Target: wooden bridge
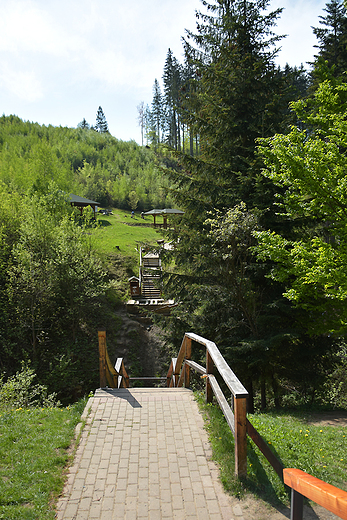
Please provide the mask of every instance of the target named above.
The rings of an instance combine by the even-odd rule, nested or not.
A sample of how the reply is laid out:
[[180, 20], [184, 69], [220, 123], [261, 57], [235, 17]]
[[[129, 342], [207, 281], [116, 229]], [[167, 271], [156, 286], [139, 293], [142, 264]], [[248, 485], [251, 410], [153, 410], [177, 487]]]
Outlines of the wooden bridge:
[[[217, 466], [212, 462], [209, 442], [193, 394], [189, 389], [191, 370], [198, 371], [205, 381], [206, 399], [209, 403], [214, 395], [222, 410], [235, 439], [235, 474], [240, 477], [247, 474], [247, 434], [252, 438], [285, 483], [292, 488], [291, 520], [303, 520], [303, 497], [306, 496], [341, 518], [347, 520], [347, 493], [296, 469], [284, 468], [248, 420], [246, 414], [247, 392], [225, 361], [214, 343], [193, 333], [186, 333], [177, 357], [172, 360], [166, 379], [167, 388], [129, 388], [129, 378], [122, 359], [118, 359], [113, 368], [107, 352], [105, 331], [99, 331], [100, 388], [88, 402], [83, 417], [86, 423], [64, 493], [58, 504], [57, 518], [61, 520], [118, 519], [244, 520], [257, 520], [256, 516], [248, 516], [238, 500], [225, 494], [219, 482]], [[206, 367], [192, 361], [192, 349], [197, 346], [206, 348]], [[227, 388], [232, 398], [226, 397], [220, 386]], [[275, 516], [276, 520], [288, 516]]]

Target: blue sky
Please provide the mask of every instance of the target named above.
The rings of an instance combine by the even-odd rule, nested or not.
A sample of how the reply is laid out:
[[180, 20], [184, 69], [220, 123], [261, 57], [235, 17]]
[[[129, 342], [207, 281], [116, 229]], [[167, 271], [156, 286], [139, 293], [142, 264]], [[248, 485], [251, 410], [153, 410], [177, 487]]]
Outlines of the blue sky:
[[[195, 29], [195, 11], [203, 8], [199, 0], [74, 0], [0, 0], [0, 113], [15, 114], [23, 119], [40, 123], [74, 127], [85, 117], [89, 124], [95, 124], [96, 113], [99, 105], [103, 108], [112, 135], [123, 140], [133, 139], [140, 143], [141, 135], [137, 120], [137, 106], [141, 101], [150, 104], [152, 99], [152, 87], [156, 77], [160, 82], [167, 53], [169, 46], [178, 60], [182, 59], [182, 48], [181, 39], [186, 28]], [[277, 61], [282, 66], [287, 62], [293, 66], [310, 61], [315, 51], [313, 47], [316, 41], [310, 26], [318, 26], [318, 16], [323, 14], [326, 1], [314, 0], [272, 0], [270, 8], [285, 7], [276, 32], [289, 35], [281, 44], [282, 48]]]

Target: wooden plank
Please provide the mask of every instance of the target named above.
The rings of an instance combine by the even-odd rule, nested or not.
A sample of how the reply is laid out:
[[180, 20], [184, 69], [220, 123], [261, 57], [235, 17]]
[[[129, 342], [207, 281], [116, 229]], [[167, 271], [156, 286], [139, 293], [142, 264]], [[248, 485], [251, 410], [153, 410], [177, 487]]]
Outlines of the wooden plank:
[[183, 364], [183, 370], [182, 370], [177, 383], [177, 387], [182, 387], [184, 386], [185, 376], [185, 364]]
[[283, 471], [284, 483], [302, 495], [310, 499], [344, 520], [347, 520], [347, 492], [329, 484], [298, 469], [286, 468]]
[[[184, 386], [187, 388], [191, 387], [190, 386], [190, 377], [191, 367], [186, 363], [185, 362], [184, 369]], [[192, 340], [190, 338], [186, 337], [186, 352], [185, 359], [186, 361], [191, 359]]]
[[105, 388], [106, 386], [106, 330], [100, 330], [99, 332], [98, 330], [99, 352], [99, 362], [100, 382], [100, 388]]
[[258, 432], [249, 421], [250, 420], [246, 419], [247, 433], [258, 447], [263, 454], [274, 469], [283, 482], [283, 465], [271, 450], [268, 444], [264, 440]]
[[125, 368], [125, 366], [123, 360], [122, 361], [121, 368], [122, 382], [122, 386], [125, 388], [129, 388], [130, 384], [129, 381], [129, 377]]
[[[206, 403], [211, 403], [213, 398], [213, 393], [209, 377], [207, 377], [205, 383], [205, 387]], [[214, 364], [211, 356], [207, 348], [206, 350], [206, 374], [209, 375], [209, 374], [213, 375], [214, 369]]]
[[235, 437], [235, 420], [234, 415], [216, 379], [212, 374], [208, 376], [214, 394], [220, 407], [231, 430]]
[[185, 356], [186, 350], [186, 336], [184, 336], [181, 345], [178, 355], [176, 359], [176, 362], [174, 370], [175, 380], [175, 386], [177, 386], [179, 378], [179, 376]]
[[246, 397], [234, 397], [235, 432], [235, 473], [238, 477], [247, 475], [247, 444], [246, 421]]
[[202, 374], [206, 374], [206, 368], [191, 360], [186, 360], [185, 363], [186, 364], [188, 365], [196, 371]]
[[193, 333], [186, 333], [185, 336], [203, 345], [205, 345], [219, 373], [220, 373], [228, 387], [234, 396], [239, 398], [248, 396], [248, 392], [238, 379], [224, 359], [214, 342], [207, 340], [204, 338]]
[[172, 375], [173, 373], [173, 364], [172, 359], [170, 365], [167, 375], [167, 387], [170, 387]]

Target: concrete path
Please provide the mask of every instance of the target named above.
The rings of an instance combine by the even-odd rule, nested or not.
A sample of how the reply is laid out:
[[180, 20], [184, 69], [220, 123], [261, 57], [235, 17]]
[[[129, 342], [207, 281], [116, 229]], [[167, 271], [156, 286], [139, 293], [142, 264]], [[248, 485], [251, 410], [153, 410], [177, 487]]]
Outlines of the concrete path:
[[164, 519], [187, 520], [245, 520], [239, 502], [225, 494], [218, 479], [218, 469], [211, 459], [211, 451], [203, 421], [191, 391], [187, 389], [143, 389], [97, 390], [94, 397], [89, 400], [84, 413], [87, 422], [82, 432], [79, 446], [62, 496], [58, 503], [57, 520], [159, 520]]

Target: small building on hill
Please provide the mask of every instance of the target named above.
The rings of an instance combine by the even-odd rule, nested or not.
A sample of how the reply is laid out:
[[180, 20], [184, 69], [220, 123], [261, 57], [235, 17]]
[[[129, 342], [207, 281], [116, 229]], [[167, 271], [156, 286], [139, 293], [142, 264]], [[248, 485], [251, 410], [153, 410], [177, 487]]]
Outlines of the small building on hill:
[[76, 207], [80, 210], [81, 216], [84, 208], [88, 206], [91, 206], [94, 212], [94, 217], [96, 216], [97, 208], [100, 204], [100, 203], [93, 201], [77, 195], [71, 194], [69, 195], [70, 199], [71, 206]]
[[[183, 215], [184, 211], [176, 209], [167, 208], [165, 209], [153, 209], [149, 211], [144, 213], [144, 215], [153, 215], [154, 220], [153, 225], [156, 228], [161, 227], [165, 229], [167, 229], [168, 225], [168, 216], [173, 215]], [[157, 217], [161, 215], [163, 219], [162, 223], [160, 223], [156, 222], [156, 217]]]

